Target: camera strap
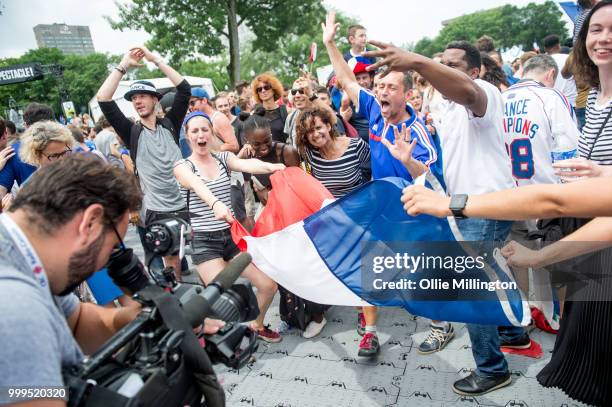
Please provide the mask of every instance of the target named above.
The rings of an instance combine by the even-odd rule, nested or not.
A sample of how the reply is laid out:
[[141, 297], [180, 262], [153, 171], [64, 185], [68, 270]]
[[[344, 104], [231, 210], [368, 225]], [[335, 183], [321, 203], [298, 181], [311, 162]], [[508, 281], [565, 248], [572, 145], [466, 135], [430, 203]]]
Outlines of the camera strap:
[[221, 406], [225, 406], [225, 392], [218, 381], [209, 358], [204, 349], [202, 348], [189, 323], [185, 318], [183, 311], [175, 297], [158, 286], [148, 286], [140, 292], [146, 295], [155, 303], [166, 326], [170, 329], [177, 331], [184, 331], [184, 338], [181, 344], [181, 349], [185, 357], [186, 364], [190, 369], [198, 385], [199, 389], [205, 397], [206, 405], [212, 407]]
[[48, 279], [45, 272], [39, 257], [25, 235], [16, 223], [6, 214], [2, 214], [0, 217], [0, 221], [7, 230], [20, 253], [27, 262], [32, 271], [32, 273], [38, 283], [44, 288], [50, 289]]

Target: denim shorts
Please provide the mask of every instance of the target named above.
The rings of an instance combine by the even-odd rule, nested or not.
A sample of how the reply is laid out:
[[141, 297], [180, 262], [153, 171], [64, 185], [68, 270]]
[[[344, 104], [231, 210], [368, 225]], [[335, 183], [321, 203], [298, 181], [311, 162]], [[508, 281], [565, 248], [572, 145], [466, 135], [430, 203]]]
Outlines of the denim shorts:
[[218, 231], [206, 232], [195, 232], [192, 243], [193, 253], [191, 256], [193, 264], [197, 265], [210, 260], [221, 258], [227, 262], [241, 252], [234, 242], [231, 237], [230, 228]]

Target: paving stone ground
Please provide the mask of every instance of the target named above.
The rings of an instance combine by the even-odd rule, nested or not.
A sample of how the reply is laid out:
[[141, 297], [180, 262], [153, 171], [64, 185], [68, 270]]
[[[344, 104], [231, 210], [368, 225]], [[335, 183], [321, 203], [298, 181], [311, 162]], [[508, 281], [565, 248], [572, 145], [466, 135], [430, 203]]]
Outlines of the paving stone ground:
[[[328, 323], [319, 337], [308, 340], [302, 338], [300, 331], [292, 330], [284, 335], [282, 342], [275, 344], [260, 343], [254, 362], [237, 371], [221, 366], [215, 367], [226, 390], [227, 406], [288, 407], [332, 406], [337, 407], [396, 406], [455, 406], [459, 407], [494, 406], [520, 407], [585, 406], [567, 397], [561, 390], [541, 387], [535, 377], [550, 359], [555, 339], [554, 335], [536, 330], [530, 336], [542, 346], [545, 355], [540, 360], [513, 355], [506, 355], [513, 380], [510, 386], [479, 397], [461, 397], [451, 390], [451, 384], [475, 368], [467, 332], [463, 324], [454, 324], [456, 336], [442, 352], [424, 356], [417, 353], [416, 347], [428, 333], [429, 321], [396, 308], [386, 308], [380, 311], [377, 324], [382, 353], [374, 360], [356, 357], [360, 338], [356, 332], [356, 310], [348, 307], [332, 307], [327, 314]], [[265, 321], [275, 328], [280, 323], [277, 295]], [[143, 259], [142, 250], [135, 232], [131, 228], [125, 241]]]

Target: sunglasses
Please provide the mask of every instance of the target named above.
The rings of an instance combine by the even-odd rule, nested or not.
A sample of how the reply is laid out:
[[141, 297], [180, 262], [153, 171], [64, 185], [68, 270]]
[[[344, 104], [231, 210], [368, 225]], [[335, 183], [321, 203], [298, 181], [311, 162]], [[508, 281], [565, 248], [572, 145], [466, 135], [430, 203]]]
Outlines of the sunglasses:
[[257, 87], [255, 92], [260, 93], [264, 91], [267, 91], [273, 88], [272, 87], [272, 86], [268, 84], [265, 85], [260, 87]]
[[71, 149], [67, 147], [67, 149], [62, 152], [46, 155], [46, 158], [50, 161], [55, 161], [60, 159], [67, 155], [68, 155], [72, 153], [72, 151]]
[[291, 89], [291, 95], [295, 96], [297, 94], [305, 95], [305, 90], [302, 88], [298, 89]]

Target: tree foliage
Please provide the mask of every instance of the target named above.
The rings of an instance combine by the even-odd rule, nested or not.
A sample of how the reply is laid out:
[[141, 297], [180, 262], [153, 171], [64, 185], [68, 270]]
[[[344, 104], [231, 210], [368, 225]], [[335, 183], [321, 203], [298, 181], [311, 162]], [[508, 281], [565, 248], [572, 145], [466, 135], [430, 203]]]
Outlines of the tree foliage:
[[415, 52], [425, 55], [430, 56], [437, 52], [443, 51], [447, 43], [456, 40], [465, 40], [474, 42], [483, 35], [487, 35], [493, 38], [497, 47], [502, 49], [514, 46], [522, 46], [524, 50], [531, 50], [535, 41], [542, 48], [542, 41], [545, 36], [551, 34], [559, 35], [562, 41], [569, 35], [558, 6], [553, 1], [549, 0], [541, 4], [530, 3], [526, 6], [521, 8], [508, 4], [504, 6], [477, 12], [459, 17], [453, 20], [433, 39], [423, 38], [415, 46]]
[[[64, 66], [64, 82], [77, 111], [87, 106], [89, 100], [93, 97], [108, 74], [108, 66], [111, 61], [109, 57], [103, 54], [96, 53], [85, 56], [63, 54], [58, 48], [42, 48], [28, 51], [20, 57], [0, 60], [0, 67], [36, 62], [42, 65], [55, 64], [60, 64]], [[45, 103], [53, 107], [54, 111], [59, 114], [61, 110], [60, 97], [60, 88], [58, 78], [52, 75], [45, 75], [44, 79], [37, 81], [0, 86], [0, 113], [8, 108], [9, 97], [13, 97], [19, 106], [24, 106], [31, 102]]]
[[325, 11], [320, 0], [303, 0], [299, 1], [273, 0], [134, 0], [130, 3], [119, 6], [119, 18], [115, 21], [110, 20], [113, 28], [124, 29], [143, 29], [153, 36], [148, 45], [152, 48], [170, 57], [172, 63], [176, 65], [180, 62], [199, 56], [216, 56], [223, 53], [229, 48], [229, 56], [228, 71], [233, 81], [238, 81], [240, 74], [240, 42], [238, 36], [238, 27], [245, 26], [254, 34], [253, 49], [262, 52], [271, 52], [284, 44], [287, 37], [293, 35], [301, 36], [324, 19]]

